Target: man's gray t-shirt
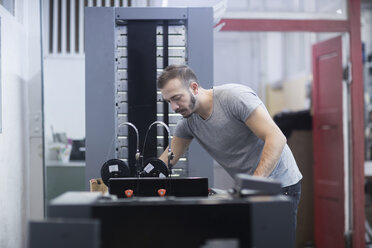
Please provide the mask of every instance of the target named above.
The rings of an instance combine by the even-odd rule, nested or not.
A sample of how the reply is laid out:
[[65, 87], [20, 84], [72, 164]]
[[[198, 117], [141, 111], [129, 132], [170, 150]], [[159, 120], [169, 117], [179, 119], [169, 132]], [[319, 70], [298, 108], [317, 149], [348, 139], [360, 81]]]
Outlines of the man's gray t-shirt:
[[[258, 106], [262, 106], [266, 110], [265, 106], [255, 93], [247, 86], [235, 84], [225, 84], [227, 85], [215, 86], [213, 90], [213, 111], [210, 117], [204, 121], [198, 114], [194, 114], [188, 118], [184, 118], [178, 122], [175, 132], [175, 136], [188, 139], [195, 138], [208, 153], [233, 177], [238, 173], [242, 173], [253, 174], [260, 160], [262, 151], [264, 146], [264, 141], [260, 139], [246, 126], [245, 122], [251, 114]], [[268, 177], [280, 181], [283, 187], [289, 186], [297, 183], [302, 177], [291, 151], [287, 144], [286, 144], [276, 167]]]

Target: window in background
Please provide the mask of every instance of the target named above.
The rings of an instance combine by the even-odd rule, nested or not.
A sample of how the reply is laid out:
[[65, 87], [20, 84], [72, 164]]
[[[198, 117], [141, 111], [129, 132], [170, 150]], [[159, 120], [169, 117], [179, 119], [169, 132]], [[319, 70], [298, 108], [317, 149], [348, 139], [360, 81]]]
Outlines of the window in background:
[[214, 85], [230, 83], [234, 83], [246, 85], [253, 89], [265, 103], [269, 113], [273, 116], [278, 113], [284, 111], [298, 111], [306, 109], [310, 109], [310, 95], [312, 71], [311, 64], [311, 47], [317, 37], [315, 33], [305, 32], [218, 32], [214, 34]]
[[[309, 46], [310, 39], [310, 33], [300, 32], [293, 33], [289, 32], [287, 33], [283, 33], [283, 39], [284, 43], [283, 48], [283, 54], [285, 54], [283, 63], [285, 63], [284, 74], [283, 76], [288, 79], [295, 77], [301, 74], [309, 73], [311, 69], [310, 62], [311, 64], [310, 56], [311, 58], [311, 46]], [[302, 58], [302, 57], [306, 59], [299, 59], [297, 60], [292, 58]]]
[[233, 1], [229, 1], [227, 7], [227, 12], [224, 16], [224, 18], [230, 18], [275, 19], [322, 19], [345, 20], [347, 19], [347, 4], [346, 0], [235, 0]]
[[0, 0], [0, 5], [1, 5], [6, 9], [13, 15], [14, 15], [14, 8], [15, 4], [14, 2], [16, 1], [12, 0]]

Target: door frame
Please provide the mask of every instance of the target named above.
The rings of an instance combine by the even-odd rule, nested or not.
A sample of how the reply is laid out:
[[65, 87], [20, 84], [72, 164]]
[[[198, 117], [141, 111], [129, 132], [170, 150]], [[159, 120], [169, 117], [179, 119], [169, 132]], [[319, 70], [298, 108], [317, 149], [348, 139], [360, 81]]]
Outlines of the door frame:
[[352, 199], [353, 197], [352, 212], [353, 217], [352, 226], [352, 247], [365, 247], [365, 212], [364, 207], [365, 203], [364, 188], [364, 96], [362, 58], [362, 52], [360, 22], [360, 0], [347, 0], [348, 6], [348, 16], [347, 20], [293, 20], [255, 19], [222, 19], [218, 25], [223, 24], [221, 31], [242, 31], [240, 32], [253, 31], [294, 32], [298, 31], [303, 32], [348, 32], [350, 39], [350, 58], [352, 66], [351, 71], [352, 75], [351, 92], [351, 135], [352, 139], [350, 142], [351, 148], [352, 188]]

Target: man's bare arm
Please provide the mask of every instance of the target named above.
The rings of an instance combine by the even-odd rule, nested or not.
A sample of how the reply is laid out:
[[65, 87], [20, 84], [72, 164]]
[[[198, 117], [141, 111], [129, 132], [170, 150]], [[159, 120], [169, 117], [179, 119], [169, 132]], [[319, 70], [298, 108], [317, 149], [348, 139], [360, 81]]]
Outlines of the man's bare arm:
[[[174, 155], [173, 159], [171, 160], [171, 164], [174, 165], [178, 162], [179, 159], [185, 152], [192, 140], [193, 139], [186, 139], [173, 136], [171, 143], [171, 148]], [[160, 159], [166, 164], [168, 164], [168, 146], [159, 158]]]
[[267, 177], [274, 169], [278, 161], [286, 143], [286, 138], [267, 112], [261, 105], [255, 109], [251, 115], [245, 122], [248, 127], [261, 139], [265, 142], [263, 150], [260, 161], [253, 175]]

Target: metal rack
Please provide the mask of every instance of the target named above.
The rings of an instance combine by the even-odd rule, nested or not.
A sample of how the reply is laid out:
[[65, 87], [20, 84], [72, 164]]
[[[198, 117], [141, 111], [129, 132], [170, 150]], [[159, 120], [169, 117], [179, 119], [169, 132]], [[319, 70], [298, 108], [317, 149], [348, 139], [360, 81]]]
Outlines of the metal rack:
[[[117, 116], [116, 120], [117, 126], [116, 145], [115, 149], [117, 158], [122, 159], [127, 162], [129, 162], [128, 127], [121, 124], [128, 121], [128, 32], [127, 25], [124, 23], [116, 27], [116, 44], [117, 54], [116, 59], [117, 63], [116, 84], [116, 92]], [[172, 23], [160, 24], [156, 26], [156, 67], [157, 77], [161, 74], [164, 68], [168, 64], [186, 64], [187, 59], [186, 46], [186, 27], [183, 21], [177, 21]], [[175, 113], [163, 100], [160, 90], [157, 89], [156, 103], [157, 107], [156, 117], [158, 121], [164, 121], [168, 124], [172, 134], [178, 121], [183, 117], [179, 114]], [[168, 144], [166, 134], [163, 127], [158, 126], [157, 131], [156, 142], [157, 156], [161, 155]], [[188, 176], [188, 162], [186, 153], [173, 169], [173, 176]], [[165, 33], [163, 29], [167, 29]]]
[[[99, 170], [103, 163], [109, 159], [116, 158], [126, 161], [130, 167], [133, 163], [135, 151], [135, 138], [132, 132], [123, 122], [131, 122], [137, 127], [140, 135], [140, 149], [142, 152], [144, 137], [148, 126], [155, 121], [162, 121], [168, 124], [172, 135], [181, 116], [173, 111], [163, 99], [159, 90], [156, 86], [156, 80], [166, 66], [173, 64], [187, 64], [194, 70], [203, 88], [211, 88], [213, 84], [213, 8], [122, 8], [106, 7], [104, 8], [86, 8], [85, 13], [86, 95], [86, 180], [99, 177]], [[187, 152], [173, 168], [173, 176], [197, 176], [208, 177], [210, 185], [213, 185], [213, 160], [201, 147], [197, 142], [192, 142]], [[159, 127], [149, 132], [145, 152], [145, 157], [155, 157], [160, 155], [168, 145], [167, 135], [163, 127]]]

